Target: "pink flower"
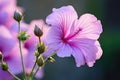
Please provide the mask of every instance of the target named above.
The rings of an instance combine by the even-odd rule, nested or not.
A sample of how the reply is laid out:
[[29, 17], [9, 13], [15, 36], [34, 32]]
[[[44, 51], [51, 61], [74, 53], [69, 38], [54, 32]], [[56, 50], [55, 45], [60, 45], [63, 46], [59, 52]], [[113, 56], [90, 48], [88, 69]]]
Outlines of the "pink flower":
[[12, 22], [16, 22], [15, 21], [13, 18], [14, 11], [17, 9], [21, 9], [16, 6], [16, 3], [17, 5], [16, 0], [0, 0], [0, 25], [3, 25], [8, 28], [14, 23]]
[[[18, 44], [13, 37], [10, 32], [6, 27], [2, 26], [0, 26], [0, 50], [2, 53], [4, 57], [4, 59], [3, 60], [8, 63], [9, 69], [12, 73], [17, 74], [22, 72], [21, 59], [19, 51], [19, 47]], [[11, 76], [11, 75], [6, 72], [1, 70], [1, 67], [0, 69], [0, 73], [1, 77], [0, 75], [0, 80], [9, 80], [7, 79], [13, 80]], [[24, 48], [23, 47], [23, 52], [24, 54], [23, 55], [25, 56], [27, 52], [28, 51]], [[8, 77], [5, 77], [6, 76]]]
[[[88, 66], [91, 67], [92, 67], [96, 60], [100, 58], [102, 54], [102, 50], [98, 41], [98, 39], [100, 35], [102, 32], [102, 26], [100, 20], [96, 20], [98, 19], [93, 15], [88, 13], [83, 15], [78, 19], [78, 16], [76, 12], [72, 6], [65, 6], [58, 9], [56, 9], [54, 8], [52, 13], [46, 18], [46, 22], [52, 26], [48, 32], [46, 39], [46, 43], [47, 43], [49, 49], [55, 51], [59, 57], [68, 57], [72, 55], [75, 59], [76, 63], [76, 66], [79, 67], [85, 64], [86, 62]], [[50, 55], [50, 53], [46, 53], [46, 55]]]

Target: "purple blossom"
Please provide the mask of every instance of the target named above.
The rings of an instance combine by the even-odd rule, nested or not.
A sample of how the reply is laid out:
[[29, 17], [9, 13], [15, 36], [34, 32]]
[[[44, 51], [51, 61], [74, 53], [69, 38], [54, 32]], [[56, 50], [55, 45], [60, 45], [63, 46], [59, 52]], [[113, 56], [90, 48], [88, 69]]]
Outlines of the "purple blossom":
[[14, 11], [17, 9], [21, 9], [15, 5], [17, 4], [16, 1], [17, 0], [0, 0], [0, 25], [3, 25], [8, 28], [15, 22], [13, 18]]
[[[21, 73], [22, 71], [21, 62], [20, 58], [21, 60], [20, 56], [18, 44], [15, 40], [10, 32], [6, 27], [2, 26], [0, 26], [0, 50], [2, 53], [4, 57], [4, 61], [8, 63], [9, 69], [9, 70], [15, 74]], [[0, 80], [5, 80], [10, 79], [13, 80], [11, 78], [11, 74], [10, 76], [7, 72], [3, 71], [0, 69], [0, 73], [1, 77], [0, 75]], [[25, 56], [27, 52], [27, 51], [24, 47], [23, 50], [24, 54], [23, 55]], [[6, 76], [8, 77], [5, 77]]]
[[[92, 67], [96, 60], [100, 58], [102, 54], [102, 50], [98, 41], [98, 39], [100, 35], [102, 32], [102, 26], [100, 20], [96, 20], [98, 19], [93, 15], [88, 13], [83, 15], [79, 18], [76, 12], [72, 6], [63, 6], [63, 7], [56, 9], [57, 8], [53, 8], [52, 13], [46, 18], [46, 22], [51, 25], [50, 29], [47, 34], [46, 40], [47, 46], [48, 44], [48, 49], [50, 49], [50, 51], [55, 51], [58, 56], [61, 57], [70, 57], [71, 55], [75, 58], [76, 64], [77, 67], [81, 67], [80, 66], [85, 64], [86, 62], [89, 67]], [[46, 53], [46, 55], [50, 55], [52, 53]]]

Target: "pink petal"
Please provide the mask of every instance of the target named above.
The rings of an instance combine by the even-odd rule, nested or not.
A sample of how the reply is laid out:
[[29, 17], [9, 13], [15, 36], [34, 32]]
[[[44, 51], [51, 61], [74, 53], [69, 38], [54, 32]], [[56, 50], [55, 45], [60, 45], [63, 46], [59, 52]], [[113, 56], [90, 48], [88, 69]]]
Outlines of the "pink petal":
[[11, 80], [15, 80], [14, 79], [8, 72], [4, 71], [1, 69], [0, 70], [0, 80], [9, 80], [7, 79]]
[[15, 41], [11, 34], [6, 27], [2, 26], [0, 26], [0, 50], [3, 51], [4, 55], [7, 55], [12, 48], [14, 47], [16, 42]]
[[42, 67], [38, 72], [35, 77], [40, 79], [41, 78], [44, 76], [44, 71]]
[[76, 27], [74, 31], [77, 31], [77, 29], [81, 29], [82, 30], [78, 33], [80, 34], [78, 34], [74, 37], [83, 38], [96, 39], [98, 39], [100, 35], [102, 32], [102, 26], [100, 21], [98, 20], [97, 19], [94, 15], [90, 14], [86, 14], [82, 15], [79, 19], [80, 20], [76, 20], [74, 24], [74, 27]]
[[100, 59], [100, 57], [101, 57], [103, 52], [99, 42], [97, 41], [96, 40], [95, 45], [96, 45], [98, 50], [96, 54], [96, 59]]
[[77, 14], [73, 7], [71, 6], [63, 6], [63, 7], [56, 9], [54, 8], [52, 13], [46, 18], [46, 22], [51, 25], [57, 27], [59, 27], [62, 31], [64, 35], [64, 37], [65, 35], [66, 37], [69, 32], [69, 30], [72, 25], [73, 21], [78, 18]]
[[[59, 49], [57, 51], [57, 55], [60, 57], [67, 57], [71, 56], [72, 52], [72, 48], [69, 44], [65, 43], [63, 43], [62, 43], [60, 48], [59, 46]], [[58, 43], [58, 45], [59, 45], [59, 44]]]
[[52, 48], [47, 47], [46, 51], [41, 55], [45, 57], [45, 58], [51, 56], [54, 52], [55, 54], [55, 49], [50, 49]]
[[75, 59], [76, 63], [76, 66], [79, 67], [80, 67], [80, 66], [85, 64], [84, 56], [80, 50], [79, 48], [75, 47], [72, 48], [73, 50], [72, 54]]
[[62, 31], [57, 27], [51, 27], [48, 32], [46, 37], [46, 41], [48, 45], [51, 44], [56, 43], [60, 43], [61, 42], [61, 38], [63, 35], [62, 36]]
[[94, 63], [96, 59], [96, 57], [98, 50], [97, 46], [95, 44], [96, 40], [87, 39], [83, 38], [85, 39], [81, 38], [83, 39], [77, 39], [73, 40], [73, 44], [71, 41], [71, 43], [79, 48], [84, 56], [85, 60], [85, 61], [88, 65], [89, 67], [93, 67], [92, 66]]
[[[22, 68], [21, 59], [19, 48], [18, 44], [16, 44], [14, 48], [10, 51], [8, 56], [6, 56], [4, 57], [10, 57], [8, 58], [9, 59], [5, 58], [5, 60], [8, 64], [9, 66], [9, 70], [15, 74], [17, 74], [21, 72], [22, 72]], [[23, 57], [25, 57], [27, 53], [27, 50], [23, 47], [22, 46]]]

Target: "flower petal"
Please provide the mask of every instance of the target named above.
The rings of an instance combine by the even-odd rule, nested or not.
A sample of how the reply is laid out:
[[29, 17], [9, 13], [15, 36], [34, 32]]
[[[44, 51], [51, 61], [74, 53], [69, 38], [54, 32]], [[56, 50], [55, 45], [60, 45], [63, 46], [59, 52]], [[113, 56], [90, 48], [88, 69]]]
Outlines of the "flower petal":
[[53, 43], [57, 43], [61, 42], [62, 35], [62, 31], [57, 27], [51, 27], [48, 32], [46, 38], [46, 42], [48, 45]]
[[10, 52], [8, 51], [12, 51], [11, 50], [15, 45], [16, 42], [15, 41], [11, 34], [6, 27], [2, 26], [0, 26], [0, 51], [3, 51], [4, 55], [8, 55], [6, 54]]
[[[21, 58], [19, 50], [19, 46], [17, 43], [14, 48], [10, 51], [8, 56], [5, 56], [5, 57], [4, 61], [8, 63], [9, 67], [9, 70], [15, 74], [17, 74], [21, 72], [22, 72], [22, 68], [21, 64], [22, 66], [21, 62]], [[27, 53], [27, 51], [24, 47], [23, 49], [23, 45], [22, 47], [23, 57], [25, 57]]]
[[79, 48], [73, 47], [73, 51], [72, 54], [75, 59], [76, 63], [76, 66], [79, 67], [80, 67], [80, 66], [85, 64], [84, 56], [80, 50]]
[[97, 40], [95, 43], [96, 47], [97, 45], [98, 50], [96, 54], [96, 59], [100, 59], [100, 57], [101, 57], [103, 52], [99, 42]]
[[97, 20], [97, 19], [94, 15], [90, 14], [86, 14], [82, 15], [79, 19], [80, 20], [76, 20], [74, 23], [74, 27], [76, 27], [76, 28], [74, 31], [78, 30], [76, 29], [81, 29], [82, 30], [78, 33], [80, 34], [78, 34], [74, 37], [83, 38], [96, 39], [98, 39], [100, 35], [102, 32], [102, 26], [100, 20]]
[[9, 80], [7, 79], [11, 80], [15, 80], [14, 79], [7, 71], [3, 71], [0, 67], [0, 80]]
[[64, 6], [58, 9], [56, 9], [54, 8], [52, 13], [46, 18], [46, 22], [51, 25], [54, 26], [61, 28], [62, 31], [65, 37], [69, 32], [69, 30], [72, 25], [73, 21], [78, 18], [77, 14], [73, 7], [71, 6]]
[[95, 43], [97, 41], [95, 40], [82, 38], [80, 39], [76, 39], [72, 41], [74, 42], [70, 42], [80, 49], [83, 55], [84, 55], [85, 61], [88, 65], [90, 67], [92, 67], [95, 62], [96, 58], [97, 58], [98, 50], [98, 49]]
[[61, 47], [60, 46], [57, 52], [57, 55], [60, 57], [67, 57], [71, 56], [72, 50], [72, 49], [69, 44], [65, 43], [63, 43], [62, 42]]

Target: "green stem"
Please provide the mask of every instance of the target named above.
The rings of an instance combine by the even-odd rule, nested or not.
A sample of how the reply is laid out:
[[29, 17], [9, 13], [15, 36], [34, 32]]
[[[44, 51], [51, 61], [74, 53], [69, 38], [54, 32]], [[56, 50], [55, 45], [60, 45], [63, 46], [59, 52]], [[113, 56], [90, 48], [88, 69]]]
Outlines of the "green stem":
[[[22, 45], [21, 41], [19, 39], [19, 46], [21, 58], [22, 66], [23, 70], [23, 74], [25, 79], [26, 80], [26, 76], [25, 72], [24, 63], [22, 51], [21, 45]], [[18, 32], [19, 30], [18, 34], [21, 32], [20, 27], [20, 22], [18, 22], [18, 30], [19, 28]]]
[[42, 67], [38, 67], [36, 71], [33, 76], [35, 76], [37, 73], [41, 68]]
[[[33, 67], [30, 74], [30, 78], [31, 78], [35, 77], [33, 76], [33, 72], [37, 63], [38, 57], [37, 57]], [[40, 37], [38, 37], [39, 39], [39, 43], [41, 43], [41, 41]]]
[[[52, 54], [48, 57], [45, 59], [44, 64], [47, 62], [48, 58], [55, 55], [55, 53]], [[34, 77], [37, 73], [41, 68], [42, 67], [38, 67], [36, 71], [33, 75]]]
[[17, 80], [22, 80], [20, 79], [8, 70], [7, 72], [13, 77]]
[[35, 66], [36, 66], [37, 58], [32, 69], [31, 74], [30, 72], [30, 77], [34, 77], [32, 76]]
[[38, 37], [39, 39], [39, 43], [41, 43], [41, 41], [40, 37]]

